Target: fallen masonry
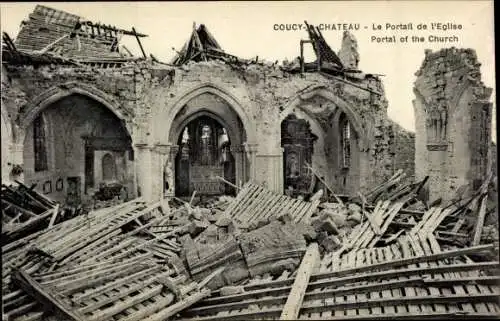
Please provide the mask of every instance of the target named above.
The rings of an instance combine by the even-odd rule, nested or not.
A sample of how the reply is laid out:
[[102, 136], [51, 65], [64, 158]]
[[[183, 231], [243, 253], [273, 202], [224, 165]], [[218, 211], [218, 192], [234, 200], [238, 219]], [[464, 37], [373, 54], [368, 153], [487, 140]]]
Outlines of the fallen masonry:
[[[491, 174], [473, 196], [430, 208], [416, 196], [426, 181], [405, 185], [398, 181], [404, 174], [398, 173], [368, 193], [334, 203], [320, 203], [315, 195], [309, 200], [300, 200], [272, 192], [253, 182], [244, 185], [235, 198], [225, 196], [203, 207], [183, 200], [173, 201], [169, 208], [159, 203], [148, 204], [138, 199], [73, 217], [67, 217], [50, 226], [41, 224], [26, 235], [11, 240], [2, 247], [2, 300], [5, 320], [159, 320], [176, 319], [189, 320], [290, 319], [371, 319], [410, 317], [416, 314], [431, 318], [453, 317], [457, 316], [469, 318], [498, 316], [500, 309], [498, 300], [499, 286], [498, 237], [487, 232], [480, 243]], [[21, 185], [2, 189], [2, 193], [9, 196], [18, 189], [41, 203], [41, 196]], [[466, 224], [467, 217], [479, 217], [475, 225]]]

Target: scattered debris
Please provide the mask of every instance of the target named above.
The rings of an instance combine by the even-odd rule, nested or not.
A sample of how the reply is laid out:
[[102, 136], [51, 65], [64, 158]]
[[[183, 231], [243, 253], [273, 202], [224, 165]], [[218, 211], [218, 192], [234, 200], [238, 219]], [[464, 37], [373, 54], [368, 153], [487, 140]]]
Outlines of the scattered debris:
[[[500, 309], [496, 300], [500, 290], [496, 285], [499, 278], [498, 260], [491, 250], [498, 249], [498, 233], [492, 233], [490, 227], [466, 223], [470, 215], [485, 215], [488, 181], [474, 195], [443, 207], [435, 206], [422, 210], [413, 204], [423, 204], [417, 195], [427, 180], [414, 184], [398, 184], [405, 174], [399, 173], [365, 195], [359, 194], [342, 202], [320, 202], [320, 197], [312, 197], [309, 202], [274, 193], [255, 183], [248, 182], [234, 198], [226, 196], [199, 203], [172, 200], [172, 206], [162, 208], [161, 203], [147, 204], [138, 199], [61, 221], [52, 212], [44, 218], [45, 225], [3, 246], [3, 303], [9, 320], [22, 320], [21, 314], [38, 321], [48, 314], [61, 319], [86, 320], [163, 320], [167, 318], [208, 320], [254, 318], [265, 319], [281, 317], [287, 319], [318, 318], [320, 313], [331, 313], [335, 318], [353, 314], [362, 319], [407, 316], [417, 313], [432, 317], [465, 313], [476, 316], [490, 316]], [[16, 202], [18, 208], [31, 211], [38, 216], [59, 206], [23, 185], [4, 188], [7, 202]], [[473, 243], [478, 234], [491, 244], [481, 245]], [[23, 219], [32, 217], [19, 210]]]

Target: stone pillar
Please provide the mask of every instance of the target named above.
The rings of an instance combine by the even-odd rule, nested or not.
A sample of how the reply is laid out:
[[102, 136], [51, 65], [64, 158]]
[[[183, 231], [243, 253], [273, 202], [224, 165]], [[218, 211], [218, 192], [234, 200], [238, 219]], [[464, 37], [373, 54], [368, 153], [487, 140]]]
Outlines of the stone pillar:
[[[159, 159], [157, 169], [159, 177], [161, 181], [161, 186], [159, 190], [159, 197], [161, 198], [170, 197], [174, 196], [175, 188], [175, 160], [178, 150], [178, 146], [169, 144], [159, 144], [155, 146], [155, 147], [159, 155]], [[169, 183], [167, 189], [165, 182]]]
[[372, 184], [370, 172], [370, 161], [369, 159], [370, 155], [368, 151], [366, 150], [360, 150], [359, 153], [359, 189], [362, 193], [368, 191], [368, 190]]
[[249, 180], [256, 180], [257, 178], [257, 174], [256, 167], [257, 163], [256, 159], [257, 159], [258, 144], [254, 143], [243, 143], [244, 147], [247, 157], [250, 162], [250, 167]]
[[152, 202], [155, 198], [153, 194], [153, 189], [152, 172], [153, 164], [151, 154], [151, 146], [144, 144], [135, 144], [136, 156], [136, 173], [138, 181], [138, 189], [139, 187], [141, 196], [145, 202]]
[[492, 89], [486, 87], [481, 80], [480, 65], [474, 50], [468, 49], [447, 48], [434, 52], [427, 50], [421, 68], [417, 71], [414, 89], [415, 94], [414, 107], [416, 123], [415, 171], [417, 180], [429, 175], [427, 186], [429, 193], [429, 202], [440, 198], [444, 201], [450, 201], [455, 197], [457, 189], [468, 184], [474, 191], [484, 179], [487, 168], [487, 148], [491, 140], [491, 115], [489, 104]]
[[169, 163], [168, 161], [170, 175], [169, 178], [169, 182], [168, 180], [169, 186], [168, 193], [165, 194], [170, 197], [176, 196], [175, 195], [175, 190], [176, 168], [176, 158], [179, 151], [179, 146], [177, 145], [172, 145], [170, 146], [169, 157]]
[[[21, 143], [13, 143], [9, 145], [10, 155], [10, 160], [11, 164], [16, 165], [21, 165], [23, 168], [23, 173], [15, 177], [11, 177], [12, 179], [24, 182], [24, 165], [23, 167], [24, 159], [24, 145]], [[8, 168], [12, 170], [13, 165]], [[10, 177], [10, 173], [9, 171], [9, 175]]]
[[246, 160], [245, 149], [243, 145], [239, 145], [241, 146], [230, 146], [230, 151], [235, 161], [235, 185], [239, 186], [241, 181], [242, 186], [246, 181]]
[[158, 181], [155, 185], [156, 187], [154, 192], [156, 196], [160, 200], [164, 198], [165, 192], [165, 169], [168, 164], [168, 158], [170, 151], [170, 145], [160, 144], [156, 144], [154, 147], [154, 151], [156, 155], [157, 161], [155, 165], [153, 175], [154, 179]]
[[280, 147], [272, 149], [265, 154], [260, 154], [256, 155], [256, 166], [259, 166], [259, 171], [255, 173], [255, 179], [260, 183], [264, 184], [269, 189], [278, 193], [283, 193], [283, 157], [284, 149]]

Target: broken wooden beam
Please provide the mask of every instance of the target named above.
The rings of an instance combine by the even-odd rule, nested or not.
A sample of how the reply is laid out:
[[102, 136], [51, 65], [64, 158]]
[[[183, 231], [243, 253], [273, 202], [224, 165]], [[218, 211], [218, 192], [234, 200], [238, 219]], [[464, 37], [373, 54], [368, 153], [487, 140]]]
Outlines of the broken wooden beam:
[[142, 44], [140, 40], [139, 35], [136, 31], [134, 27], [132, 27], [132, 33], [135, 37], [138, 43], [144, 58], [147, 58], [147, 56], [143, 48]]
[[486, 210], [487, 200], [488, 198], [486, 193], [482, 198], [478, 213], [472, 244], [472, 246], [476, 246], [480, 244], [481, 237], [485, 218], [486, 214]]
[[296, 320], [298, 316], [310, 278], [319, 258], [319, 248], [317, 243], [311, 243], [308, 247], [297, 273], [297, 275], [284, 307], [281, 316], [280, 320]]
[[37, 301], [42, 302], [45, 306], [54, 311], [65, 319], [68, 319], [76, 321], [85, 321], [82, 315], [81, 315], [75, 311], [72, 311], [66, 308], [64, 304], [54, 295], [48, 293], [36, 282], [25, 272], [21, 270], [15, 270], [14, 273], [14, 277], [20, 287], [24, 289], [30, 296], [34, 297]]

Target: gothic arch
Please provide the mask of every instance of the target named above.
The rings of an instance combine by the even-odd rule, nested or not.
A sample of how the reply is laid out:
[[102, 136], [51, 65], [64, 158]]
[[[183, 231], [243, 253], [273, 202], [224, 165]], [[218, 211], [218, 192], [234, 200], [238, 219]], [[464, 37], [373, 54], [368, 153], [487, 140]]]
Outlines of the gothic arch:
[[362, 122], [352, 106], [349, 103], [342, 99], [336, 94], [323, 85], [319, 85], [311, 88], [304, 92], [298, 94], [288, 102], [280, 113], [280, 117], [279, 121], [280, 123], [286, 118], [288, 114], [292, 113], [297, 109], [303, 110], [307, 114], [312, 118], [315, 117], [308, 114], [311, 114], [307, 109], [303, 107], [303, 103], [315, 96], [321, 97], [331, 102], [346, 114], [359, 138], [359, 142], [361, 150], [365, 150], [369, 148], [369, 139], [370, 135], [364, 127]]
[[[291, 111], [289, 114], [284, 115], [280, 115], [280, 129], [283, 122], [288, 116], [293, 114], [299, 119], [305, 120], [310, 124], [310, 128], [313, 134], [315, 134], [318, 138], [316, 146], [323, 146], [323, 150], [319, 152], [323, 153], [325, 152], [324, 147], [325, 149], [325, 134], [322, 129], [321, 126], [315, 118], [310, 116], [306, 111], [301, 108]], [[315, 146], [314, 152], [317, 153], [318, 151]]]
[[92, 86], [74, 82], [68, 82], [51, 88], [45, 91], [41, 94], [37, 96], [25, 107], [26, 109], [24, 113], [19, 116], [18, 121], [22, 129], [26, 129], [30, 125], [40, 112], [52, 104], [69, 96], [76, 94], [82, 95], [90, 98], [98, 102], [107, 108], [121, 120], [122, 120], [130, 135], [131, 135], [131, 129], [127, 121], [129, 117], [120, 111], [119, 105], [108, 95], [96, 88]]
[[238, 128], [235, 128], [228, 123], [224, 118], [208, 110], [202, 109], [194, 113], [189, 114], [187, 117], [183, 117], [179, 122], [175, 121], [175, 126], [171, 126], [169, 136], [172, 141], [173, 139], [175, 144], [182, 133], [183, 129], [192, 121], [197, 118], [203, 116], [207, 116], [214, 119], [218, 122], [226, 129], [231, 140], [233, 144], [237, 145], [241, 145], [243, 143], [240, 138], [240, 135], [238, 135]]
[[[176, 138], [170, 136], [171, 132], [167, 131], [162, 138], [162, 133], [161, 128], [170, 128], [174, 125], [174, 121], [176, 117], [185, 105], [194, 98], [200, 95], [207, 93], [217, 96], [223, 99], [238, 116], [242, 123], [246, 135], [247, 143], [253, 143], [257, 142], [255, 125], [245, 110], [252, 110], [249, 108], [245, 108], [239, 100], [227, 90], [213, 83], [205, 83], [197, 86], [186, 91], [170, 106], [161, 110], [159, 117], [156, 117], [155, 122], [155, 127], [159, 133], [158, 138], [166, 143], [173, 143]], [[224, 115], [218, 115], [220, 118], [224, 119]], [[193, 114], [202, 110], [200, 109], [190, 114]]]

